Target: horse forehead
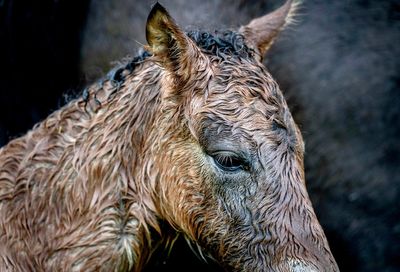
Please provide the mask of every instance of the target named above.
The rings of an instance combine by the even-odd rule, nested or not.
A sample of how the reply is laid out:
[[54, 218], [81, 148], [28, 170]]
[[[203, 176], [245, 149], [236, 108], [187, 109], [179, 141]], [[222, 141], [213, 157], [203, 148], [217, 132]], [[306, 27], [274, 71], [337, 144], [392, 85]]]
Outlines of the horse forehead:
[[266, 68], [260, 63], [251, 59], [247, 59], [233, 58], [229, 60], [221, 62], [212, 66], [215, 82], [223, 86], [232, 87], [238, 87], [244, 89], [250, 89], [257, 90], [257, 89], [265, 91], [274, 81], [272, 77], [268, 72]]
[[266, 101], [257, 97], [249, 95], [238, 95], [228, 96], [225, 94], [219, 94], [216, 96], [211, 97], [202, 105], [198, 106], [195, 110], [195, 120], [208, 123], [203, 125], [220, 128], [224, 127], [228, 130], [237, 129], [239, 130], [250, 131], [256, 128], [269, 128], [273, 118], [280, 111], [277, 107], [269, 105]]
[[237, 77], [239, 78], [249, 76], [257, 76], [261, 77], [265, 75], [266, 71], [262, 65], [253, 59], [247, 58], [247, 59], [235, 57], [231, 57], [224, 60], [220, 59], [221, 58], [216, 58], [211, 61], [215, 70], [216, 74], [229, 75], [232, 77]]
[[243, 121], [250, 118], [260, 123], [266, 124], [272, 115], [277, 115], [284, 107], [277, 95], [278, 89], [277, 85], [270, 75], [262, 65], [254, 60], [234, 58], [222, 61], [218, 58], [211, 58], [213, 75], [210, 79], [205, 90], [192, 97], [192, 113], [203, 113], [209, 116], [215, 114], [221, 117], [226, 117], [232, 121]]
[[231, 74], [225, 75], [213, 82], [209, 83], [208, 98], [206, 102], [208, 107], [230, 108], [238, 110], [251, 111], [255, 113], [259, 113], [263, 116], [275, 115], [279, 111], [284, 111], [285, 105], [279, 95], [279, 87], [266, 77], [251, 76], [241, 73], [243, 74]]

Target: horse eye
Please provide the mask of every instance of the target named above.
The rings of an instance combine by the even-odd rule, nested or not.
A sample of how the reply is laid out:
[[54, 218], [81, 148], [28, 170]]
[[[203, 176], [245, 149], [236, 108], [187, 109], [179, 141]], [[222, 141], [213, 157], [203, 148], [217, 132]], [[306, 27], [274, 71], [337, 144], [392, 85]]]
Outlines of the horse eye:
[[212, 156], [216, 165], [222, 170], [232, 172], [240, 170], [247, 170], [247, 163], [242, 159], [236, 155], [229, 152], [230, 153], [224, 152], [220, 152], [222, 153], [214, 153]]

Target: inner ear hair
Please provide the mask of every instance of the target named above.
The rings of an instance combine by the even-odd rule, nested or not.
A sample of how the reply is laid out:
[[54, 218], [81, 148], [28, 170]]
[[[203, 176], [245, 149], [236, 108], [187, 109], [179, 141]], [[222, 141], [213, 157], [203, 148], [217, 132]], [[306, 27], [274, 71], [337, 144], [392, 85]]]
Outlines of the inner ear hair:
[[188, 47], [188, 43], [187, 38], [185, 34], [177, 25], [173, 19], [162, 5], [157, 2], [153, 7], [148, 17], [146, 27], [146, 38], [149, 45], [148, 49], [156, 56], [162, 59], [168, 60], [173, 60], [178, 57], [181, 53], [181, 51], [186, 51]]

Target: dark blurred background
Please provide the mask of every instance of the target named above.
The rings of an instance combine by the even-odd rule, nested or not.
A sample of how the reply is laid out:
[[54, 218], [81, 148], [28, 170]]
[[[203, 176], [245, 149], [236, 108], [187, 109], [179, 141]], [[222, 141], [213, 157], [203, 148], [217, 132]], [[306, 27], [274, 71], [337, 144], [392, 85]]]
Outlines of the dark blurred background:
[[[308, 188], [317, 214], [329, 240], [333, 252], [342, 271], [400, 271], [400, 59], [400, 0], [344, 0], [338, 1], [304, 0], [296, 23], [283, 33], [267, 55], [265, 63], [283, 90], [293, 114], [303, 133], [306, 144], [306, 173]], [[144, 42], [145, 21], [153, 1], [135, 0], [75, 0], [0, 0], [0, 146], [21, 135], [64, 103], [66, 97], [80, 92], [82, 87], [105, 74], [113, 65], [112, 63], [128, 55], [134, 56]], [[200, 28], [209, 30], [235, 28], [282, 5], [282, 0], [196, 0], [192, 1], [166, 0], [161, 3], [167, 8], [180, 25], [186, 29]], [[197, 259], [181, 239], [170, 257], [158, 252], [146, 271], [219, 271], [212, 265], [205, 265]]]

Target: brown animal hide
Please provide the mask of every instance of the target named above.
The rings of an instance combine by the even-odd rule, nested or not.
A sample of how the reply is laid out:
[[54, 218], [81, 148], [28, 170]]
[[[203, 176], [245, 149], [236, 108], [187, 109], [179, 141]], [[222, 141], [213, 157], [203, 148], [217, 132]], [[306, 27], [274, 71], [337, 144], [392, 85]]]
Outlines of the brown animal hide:
[[[0, 151], [0, 271], [141, 271], [156, 247], [168, 244], [178, 235], [182, 235], [227, 271], [339, 271], [323, 231], [314, 212], [306, 190], [303, 165], [304, 145], [301, 134], [292, 117], [280, 89], [262, 64], [260, 58], [292, 14], [295, 5], [289, 0], [282, 8], [243, 27], [241, 32], [227, 32], [222, 35], [200, 32], [184, 33], [160, 4], [155, 4], [148, 18], [146, 30], [149, 51], [116, 67], [105, 79], [85, 90], [82, 96], [55, 112], [24, 136], [12, 141]], [[277, 28], [259, 32], [264, 22]]]

